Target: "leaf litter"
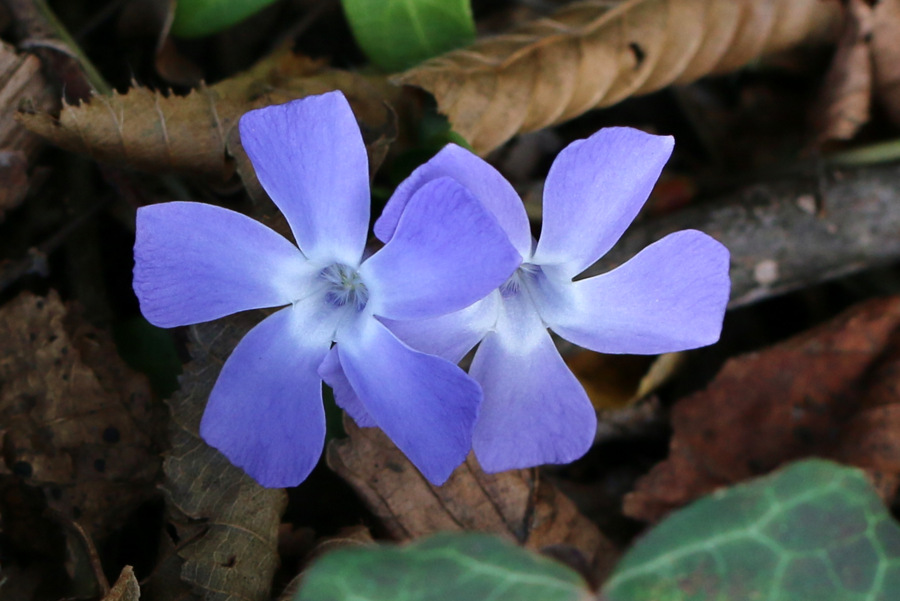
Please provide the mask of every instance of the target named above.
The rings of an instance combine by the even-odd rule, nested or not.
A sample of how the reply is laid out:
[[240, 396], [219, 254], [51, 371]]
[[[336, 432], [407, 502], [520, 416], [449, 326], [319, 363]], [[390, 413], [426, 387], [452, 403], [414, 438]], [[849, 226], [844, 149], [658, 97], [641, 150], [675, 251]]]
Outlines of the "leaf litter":
[[[289, 594], [281, 589], [311, 557], [349, 540], [391, 539], [410, 542], [440, 530], [479, 530], [558, 557], [581, 558], [591, 579], [607, 574], [622, 550], [561, 491], [573, 473], [599, 487], [611, 482], [591, 472], [592, 459], [577, 467], [485, 474], [471, 457], [442, 489], [429, 486], [380, 432], [346, 423], [348, 438], [331, 442], [326, 461], [367, 505], [372, 515], [353, 520], [354, 535], [318, 524], [296, 528], [285, 493], [258, 487], [197, 437], [197, 424], [213, 381], [235, 343], [260, 317], [254, 314], [189, 329], [191, 360], [170, 403], [169, 442], [162, 443], [158, 430], [167, 420], [138, 401], [154, 402], [144, 379], [123, 368], [102, 330], [86, 324], [73, 307], [52, 294], [5, 296], [0, 305], [0, 429], [5, 456], [0, 468], [0, 536], [43, 560], [41, 570], [3, 560], [0, 595], [22, 592], [25, 599], [71, 596], [75, 580], [84, 581], [84, 598], [118, 600], [268, 599]], [[484, 153], [520, 132], [546, 127], [637, 95], [734, 69], [762, 55], [803, 43], [833, 40], [842, 31], [853, 43], [833, 60], [835, 75], [820, 92], [835, 123], [879, 121], [872, 100], [893, 117], [897, 104], [896, 38], [891, 28], [900, 13], [900, 2], [836, 2], [630, 0], [565, 3], [557, 14], [518, 26], [408, 71], [400, 80], [430, 90], [455, 127]], [[625, 503], [630, 516], [651, 521], [702, 493], [770, 470], [792, 458], [818, 454], [865, 467], [887, 501], [894, 499], [900, 477], [893, 394], [899, 300], [868, 303], [829, 325], [752, 356], [732, 360], [708, 390], [674, 402], [672, 456], [658, 465]], [[148, 181], [114, 172], [119, 167], [167, 175], [178, 173], [218, 184], [238, 173], [252, 198], [263, 196], [236, 138], [235, 120], [247, 109], [338, 88], [346, 92], [363, 127], [377, 188], [381, 160], [392, 170], [404, 152], [416, 151], [413, 130], [426, 100], [412, 88], [391, 87], [384, 76], [330, 67], [349, 63], [282, 52], [263, 59], [252, 69], [215, 84], [167, 94], [142, 86], [61, 109], [34, 104], [19, 118], [50, 141], [109, 165], [100, 172], [115, 197], [119, 184]], [[102, 547], [104, 539], [121, 528], [128, 510], [162, 492], [166, 505], [156, 555], [140, 580]], [[96, 446], [77, 441], [96, 435], [95, 419], [130, 419], [131, 426], [116, 426], [119, 442]], [[19, 204], [34, 163], [31, 154], [12, 151], [13, 178]], [[547, 133], [560, 139], [592, 133], [594, 115]], [[550, 152], [543, 148], [513, 182], [529, 188]], [[629, 387], [593, 395], [599, 406], [628, 404]], [[97, 405], [77, 405], [87, 417], [55, 419], [60, 409], [96, 396]], [[770, 217], [749, 205], [755, 235], [773, 227]], [[157, 70], [172, 75], [180, 64], [164, 52], [152, 58]], [[683, 164], [697, 170], [689, 134], [679, 138]], [[871, 64], [871, 92], [852, 84], [862, 64]], [[584, 366], [585, 382], [611, 369], [591, 359]], [[71, 587], [41, 596], [40, 583], [61, 578]], [[653, 400], [655, 421], [669, 392], [663, 384]], [[815, 223], [830, 228], [826, 202]], [[46, 92], [50, 86], [33, 75], [27, 83]], [[671, 379], [691, 378], [691, 363]], [[857, 210], [872, 196], [863, 186]], [[859, 235], [881, 236], [874, 224]], [[114, 219], [131, 219], [120, 205]], [[51, 519], [41, 513], [45, 506], [58, 513]], [[689, 177], [692, 195], [703, 189]], [[628, 438], [626, 428], [607, 437]], [[14, 89], [0, 78], [2, 94]], [[126, 450], [104, 454], [110, 444]], [[287, 557], [292, 571], [278, 570]], [[859, 221], [875, 218], [863, 209]], [[285, 550], [291, 535], [297, 550]]]

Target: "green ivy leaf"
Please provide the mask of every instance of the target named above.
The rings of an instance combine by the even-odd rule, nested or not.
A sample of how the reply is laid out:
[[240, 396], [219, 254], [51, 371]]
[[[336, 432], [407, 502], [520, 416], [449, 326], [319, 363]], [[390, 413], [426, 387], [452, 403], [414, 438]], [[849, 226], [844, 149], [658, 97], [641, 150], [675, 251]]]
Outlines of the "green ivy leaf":
[[577, 573], [562, 564], [529, 552], [493, 536], [482, 534], [441, 533], [402, 547], [387, 546], [340, 549], [325, 555], [308, 570], [294, 601], [444, 601], [448, 600], [483, 601], [506, 599], [521, 601], [585, 601], [593, 597]]
[[343, 8], [357, 42], [373, 63], [388, 71], [400, 71], [427, 59], [471, 42], [475, 36], [475, 27], [469, 0], [342, 0]]
[[178, 0], [171, 30], [172, 35], [188, 38], [205, 36], [222, 31], [272, 4], [276, 0]]
[[634, 546], [617, 567], [603, 590], [611, 601], [752, 601], [887, 601], [898, 598], [900, 587], [900, 530], [860, 470], [817, 459], [796, 463], [764, 478], [715, 493], [671, 515]]

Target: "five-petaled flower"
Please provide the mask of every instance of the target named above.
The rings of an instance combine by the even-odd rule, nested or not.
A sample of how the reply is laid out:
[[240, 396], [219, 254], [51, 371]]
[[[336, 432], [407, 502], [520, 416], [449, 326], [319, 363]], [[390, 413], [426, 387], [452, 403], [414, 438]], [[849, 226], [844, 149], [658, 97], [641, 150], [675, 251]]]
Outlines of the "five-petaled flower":
[[[571, 462], [585, 453], [593, 441], [597, 418], [582, 387], [560, 357], [547, 329], [578, 345], [602, 353], [653, 354], [696, 348], [718, 341], [730, 289], [728, 249], [707, 235], [695, 230], [676, 231], [648, 247], [617, 269], [595, 277], [573, 280], [612, 247], [642, 208], [673, 148], [673, 138], [652, 135], [628, 128], [608, 128], [564, 148], [552, 165], [544, 187], [541, 240], [533, 242], [523, 205], [510, 185], [492, 166], [460, 147], [449, 146], [412, 174], [395, 192], [375, 226], [375, 235], [389, 243], [400, 233], [399, 225], [419, 190], [438, 179], [452, 177], [472, 191], [497, 218], [524, 261], [501, 287], [483, 300], [459, 312], [428, 320], [386, 323], [410, 346], [457, 361], [480, 341], [469, 372], [483, 387], [484, 399], [472, 444], [481, 466], [491, 472], [542, 464]], [[361, 424], [370, 420], [355, 401], [338, 399]]]
[[272, 487], [296, 485], [306, 478], [321, 454], [325, 436], [325, 419], [321, 396], [322, 380], [339, 379], [340, 395], [353, 397], [371, 424], [381, 427], [432, 483], [441, 484], [468, 453], [482, 395], [480, 387], [451, 361], [410, 349], [382, 323], [433, 317], [462, 309], [488, 294], [509, 277], [521, 260], [498, 223], [466, 188], [451, 178], [433, 178], [411, 194], [388, 245], [363, 262], [368, 227], [370, 199], [366, 151], [353, 113], [342, 94], [335, 92], [249, 112], [239, 121], [241, 140], [264, 188], [287, 219], [297, 246], [265, 226], [239, 213], [200, 203], [172, 202], [139, 209], [135, 250], [134, 287], [146, 318], [155, 325], [167, 327], [199, 323], [251, 308], [282, 307], [251, 330], [236, 347], [219, 374], [200, 425], [201, 436], [260, 483]]

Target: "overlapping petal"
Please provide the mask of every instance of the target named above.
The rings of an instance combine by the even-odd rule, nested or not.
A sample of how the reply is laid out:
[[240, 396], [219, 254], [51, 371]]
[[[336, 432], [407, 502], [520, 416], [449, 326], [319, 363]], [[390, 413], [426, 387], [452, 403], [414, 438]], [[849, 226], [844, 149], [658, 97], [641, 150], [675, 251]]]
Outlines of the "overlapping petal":
[[244, 310], [285, 305], [291, 302], [313, 276], [313, 272], [297, 247], [267, 227], [239, 213], [210, 205], [190, 202], [172, 202], [140, 208], [137, 212], [134, 279], [133, 284], [143, 314], [154, 326], [169, 327], [204, 322]]
[[411, 347], [426, 353], [439, 356], [456, 363], [477, 344], [496, 323], [501, 300], [499, 291], [494, 291], [483, 299], [459, 311], [435, 318], [416, 320], [380, 320], [400, 339]]
[[651, 354], [691, 349], [711, 344], [718, 340], [730, 290], [728, 249], [709, 236], [696, 230], [685, 230], [672, 234], [649, 246], [625, 264], [606, 274], [575, 282], [573, 300], [570, 307], [560, 310], [544, 310], [543, 318], [558, 335], [578, 345], [603, 353]]
[[532, 240], [529, 223], [522, 202], [513, 188], [505, 178], [488, 163], [473, 153], [454, 144], [449, 144], [431, 159], [419, 167], [397, 187], [374, 226], [375, 235], [386, 243], [393, 235], [402, 214], [411, 198], [423, 185], [435, 179], [449, 176], [468, 189], [494, 216], [507, 234], [515, 249], [524, 257], [529, 256], [532, 249]]
[[558, 155], [551, 168], [545, 183], [543, 202], [542, 232], [533, 259], [536, 263], [561, 266], [569, 277], [574, 277], [606, 253], [616, 242], [638, 213], [648, 197], [672, 151], [674, 143], [670, 136], [656, 136], [630, 128], [604, 128], [586, 139], [573, 142]]
[[400, 218], [394, 235], [386, 245], [361, 266], [360, 273], [370, 291], [370, 309], [376, 315], [390, 319], [415, 319], [433, 317], [461, 309], [478, 300], [503, 283], [521, 262], [521, 257], [511, 245], [505, 233], [490, 213], [486, 211], [474, 196], [452, 178], [444, 177], [427, 182], [414, 194]]
[[260, 182], [287, 219], [300, 248], [310, 258], [322, 262], [341, 262], [352, 266], [359, 263], [367, 236], [370, 203], [367, 155], [357, 122], [344, 96], [339, 92], [331, 92], [297, 101], [248, 112], [241, 119], [239, 125], [242, 145], [250, 158]]
[[359, 427], [373, 427], [377, 426], [374, 420], [368, 413], [356, 394], [346, 377], [340, 364], [337, 347], [332, 347], [325, 360], [319, 367], [318, 372], [325, 383], [331, 387], [337, 405], [351, 416]]
[[334, 324], [328, 315], [319, 315], [312, 303], [299, 303], [275, 313], [256, 326], [242, 339], [224, 365], [210, 396], [200, 427], [200, 434], [206, 442], [220, 451], [234, 464], [242, 468], [261, 485], [268, 487], [284, 487], [297, 485], [307, 477], [320, 458], [325, 438], [325, 416], [322, 402], [321, 379], [316, 370], [328, 354]]
[[356, 336], [338, 337], [337, 346], [339, 359], [347, 378], [371, 417], [430, 482], [440, 486], [464, 460], [472, 444], [472, 432], [481, 400], [481, 391], [478, 385], [455, 365], [444, 359], [414, 351], [397, 339], [385, 326], [374, 319], [362, 320]]
[[561, 358], [544, 325], [524, 294], [506, 300], [496, 330], [486, 336], [477, 351], [469, 373], [483, 387], [484, 399], [473, 439], [473, 448], [481, 466], [489, 473], [550, 463], [566, 463], [581, 457], [592, 445], [596, 428], [596, 416], [583, 388]]

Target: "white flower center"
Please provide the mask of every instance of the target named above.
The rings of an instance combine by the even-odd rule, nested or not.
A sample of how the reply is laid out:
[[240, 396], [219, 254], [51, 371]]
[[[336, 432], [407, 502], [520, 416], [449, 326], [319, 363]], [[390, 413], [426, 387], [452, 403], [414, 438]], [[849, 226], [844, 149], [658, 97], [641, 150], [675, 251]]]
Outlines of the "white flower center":
[[325, 299], [334, 306], [338, 307], [353, 306], [358, 313], [364, 309], [368, 301], [369, 293], [357, 270], [344, 264], [335, 263], [322, 270], [318, 276], [326, 282]]
[[541, 270], [540, 266], [529, 263], [523, 263], [516, 270], [500, 288], [502, 298], [509, 298], [517, 295], [531, 281], [535, 280], [541, 274]]

